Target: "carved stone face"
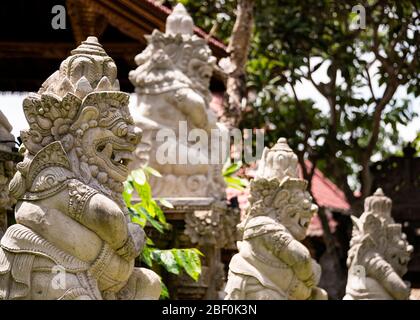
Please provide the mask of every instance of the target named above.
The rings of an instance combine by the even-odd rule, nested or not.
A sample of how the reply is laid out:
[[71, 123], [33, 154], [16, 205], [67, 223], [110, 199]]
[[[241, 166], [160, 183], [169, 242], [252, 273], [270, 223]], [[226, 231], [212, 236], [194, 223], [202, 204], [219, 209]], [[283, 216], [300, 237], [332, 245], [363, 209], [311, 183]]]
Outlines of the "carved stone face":
[[388, 248], [386, 252], [386, 259], [391, 265], [398, 275], [402, 276], [408, 271], [407, 268], [410, 258], [412, 251], [412, 246], [407, 244], [406, 240], [400, 239], [397, 243], [391, 244]]
[[192, 59], [188, 66], [188, 76], [191, 78], [192, 82], [198, 89], [200, 91], [206, 92], [210, 84], [210, 80], [213, 72], [213, 66], [206, 60]]
[[291, 191], [291, 196], [288, 204], [282, 211], [280, 215], [282, 224], [287, 228], [294, 238], [298, 240], [302, 240], [306, 237], [306, 233], [310, 223], [311, 219], [318, 209], [316, 205], [312, 203], [312, 198], [308, 192], [303, 190], [295, 189]]
[[[128, 166], [133, 157], [133, 153], [141, 138], [141, 130], [134, 126], [132, 118], [117, 108], [111, 108], [100, 117], [97, 127], [90, 128], [85, 131], [83, 137], [82, 149], [87, 157], [89, 165], [94, 165], [98, 167], [98, 171], [106, 173], [108, 177], [112, 178], [115, 182], [124, 182], [129, 174]], [[97, 178], [101, 183], [101, 177], [99, 173]]]

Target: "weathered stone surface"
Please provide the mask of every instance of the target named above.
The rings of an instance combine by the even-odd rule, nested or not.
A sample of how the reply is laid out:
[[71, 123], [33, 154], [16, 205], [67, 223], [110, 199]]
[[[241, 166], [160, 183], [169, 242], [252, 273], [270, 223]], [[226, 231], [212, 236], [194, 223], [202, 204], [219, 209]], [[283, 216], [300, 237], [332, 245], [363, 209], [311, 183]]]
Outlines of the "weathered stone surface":
[[129, 73], [129, 79], [136, 88], [137, 104], [133, 113], [134, 123], [144, 131], [142, 141], [135, 153], [136, 158], [131, 167], [138, 168], [146, 164], [162, 173], [162, 178], [150, 177], [150, 183], [154, 197], [164, 197], [174, 204], [176, 210], [164, 209], [169, 221], [176, 216], [182, 220], [172, 231], [175, 246], [181, 242], [188, 246], [197, 246], [205, 254], [202, 259], [203, 271], [200, 281], [194, 284], [192, 280], [176, 279], [169, 281], [168, 288], [176, 288], [174, 296], [182, 298], [216, 299], [223, 287], [225, 278], [223, 265], [221, 261], [221, 247], [235, 241], [235, 227], [240, 213], [227, 207], [225, 191], [226, 187], [222, 174], [223, 163], [228, 152], [228, 135], [227, 128], [216, 121], [216, 115], [208, 108], [212, 97], [209, 86], [216, 60], [205, 40], [193, 33], [194, 23], [182, 4], [178, 4], [167, 18], [165, 33], [155, 30], [147, 37], [148, 47], [134, 58], [138, 67]]
[[[226, 128], [221, 124], [216, 122], [216, 115], [208, 108], [212, 97], [209, 85], [216, 59], [212, 54], [205, 40], [193, 34], [193, 22], [182, 4], [178, 4], [167, 20], [165, 33], [155, 30], [147, 37], [148, 45], [144, 51], [136, 56], [137, 69], [130, 72], [129, 78], [137, 90], [137, 107], [133, 115], [135, 122], [144, 132], [142, 144], [136, 150], [137, 161], [133, 163], [133, 167], [139, 167], [145, 163], [158, 170], [164, 176], [161, 178], [151, 178], [152, 189], [155, 196], [171, 197], [224, 197], [224, 182], [221, 175], [222, 163], [222, 144], [216, 133], [221, 131], [226, 132]], [[175, 157], [176, 163], [162, 163], [162, 154], [164, 150]], [[207, 137], [200, 137], [197, 142], [188, 141], [189, 135], [198, 130]], [[175, 133], [173, 137], [159, 138], [158, 133], [163, 134], [164, 130]], [[212, 155], [217, 155], [221, 160], [215, 164], [209, 164]], [[211, 145], [211, 134], [213, 130], [216, 144]], [[215, 145], [220, 148], [219, 152], [215, 149]]]
[[7, 227], [7, 210], [14, 204], [15, 200], [10, 196], [8, 186], [15, 172], [15, 162], [17, 158], [13, 151], [15, 138], [11, 133], [12, 127], [7, 119], [0, 110], [0, 238], [2, 237]]
[[182, 198], [165, 198], [172, 204], [172, 208], [163, 208], [167, 220], [171, 225], [171, 231], [163, 234], [151, 227], [146, 227], [146, 232], [153, 240], [157, 247], [162, 249], [179, 248], [197, 248], [204, 254], [201, 258], [202, 270], [200, 277], [197, 282], [184, 273], [174, 275], [163, 273], [162, 276], [172, 299], [179, 300], [189, 299], [187, 300], [219, 299], [222, 294], [226, 279], [225, 268], [222, 261], [229, 261], [231, 257], [225, 257], [228, 253], [223, 249], [232, 248], [236, 249], [235, 243], [237, 239], [235, 233], [236, 226], [239, 222], [239, 212], [226, 207], [225, 203], [210, 197], [187, 197]]
[[227, 300], [251, 299], [293, 300], [316, 299], [327, 299], [327, 293], [322, 289], [317, 287], [321, 273], [321, 267], [312, 259], [308, 250], [301, 242], [306, 236], [306, 232], [311, 218], [317, 211], [317, 206], [312, 203], [311, 197], [307, 191], [307, 181], [299, 179], [297, 157], [287, 144], [286, 139], [280, 138], [275, 146], [270, 149], [265, 148], [255, 179], [251, 183], [250, 210], [241, 224], [243, 239], [238, 244], [239, 253], [234, 256], [230, 262], [228, 279], [225, 291]]
[[360, 218], [352, 217], [354, 226], [347, 263], [349, 271], [345, 300], [404, 300], [410, 297], [410, 284], [402, 280], [402, 276], [407, 272], [407, 267], [413, 248], [406, 240], [406, 236], [401, 230], [401, 225], [396, 223], [391, 215], [392, 200], [384, 195], [382, 190], [378, 189], [373, 196], [366, 198], [364, 211]]
[[10, 184], [11, 194], [18, 200], [15, 211], [16, 224], [9, 228], [1, 240], [0, 259], [0, 299], [158, 299], [161, 290], [159, 277], [152, 271], [134, 267], [134, 260], [141, 250], [144, 243], [144, 231], [137, 225], [132, 223], [120, 194], [129, 171], [127, 166], [132, 154], [140, 140], [140, 130], [135, 127], [128, 110], [129, 95], [119, 90], [116, 65], [103, 49], [95, 37], [89, 37], [62, 62], [59, 69], [45, 81], [38, 93], [30, 94], [22, 104], [30, 129], [21, 133], [23, 144], [20, 151], [24, 154], [24, 160], [17, 165], [18, 170]]

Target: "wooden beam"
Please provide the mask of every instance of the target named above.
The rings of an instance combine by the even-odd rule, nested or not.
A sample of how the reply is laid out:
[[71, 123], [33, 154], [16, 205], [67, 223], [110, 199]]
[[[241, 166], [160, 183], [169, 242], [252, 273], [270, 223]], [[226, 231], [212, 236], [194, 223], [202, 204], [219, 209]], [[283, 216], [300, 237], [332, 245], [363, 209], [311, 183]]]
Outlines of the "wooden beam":
[[135, 39], [141, 41], [144, 39], [144, 35], [151, 33], [154, 27], [150, 25], [147, 20], [131, 12], [122, 6], [121, 3], [117, 3], [113, 1], [105, 0], [94, 0], [96, 1], [89, 0], [90, 6], [100, 13], [106, 17], [109, 23], [118, 29], [122, 32]]
[[[69, 55], [71, 50], [75, 49], [75, 45], [71, 43], [32, 42], [0, 42], [0, 58], [36, 58], [59, 59], [63, 59]], [[125, 58], [129, 57], [132, 61], [135, 56], [143, 50], [146, 44], [145, 38], [142, 43], [133, 42], [119, 43], [102, 43], [103, 47], [110, 56], [114, 58]]]
[[88, 36], [93, 35], [100, 38], [106, 27], [108, 23], [107, 19], [102, 15], [98, 14], [89, 4], [89, 2], [85, 2], [82, 0], [66, 0], [66, 4], [67, 10], [71, 23], [73, 34], [75, 39], [77, 43], [84, 41]]

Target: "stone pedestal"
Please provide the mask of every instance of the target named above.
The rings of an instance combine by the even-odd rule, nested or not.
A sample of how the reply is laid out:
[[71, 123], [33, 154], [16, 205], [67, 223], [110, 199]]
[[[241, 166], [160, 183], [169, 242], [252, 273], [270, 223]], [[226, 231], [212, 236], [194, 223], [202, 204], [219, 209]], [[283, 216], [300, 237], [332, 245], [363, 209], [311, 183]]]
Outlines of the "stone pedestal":
[[192, 299], [196, 300], [209, 299], [220, 299], [223, 295], [222, 291], [226, 280], [225, 266], [221, 261], [222, 249], [232, 247], [237, 239], [234, 230], [239, 221], [239, 211], [228, 207], [222, 202], [210, 197], [202, 197], [200, 198], [166, 198], [173, 204], [174, 208], [165, 208], [164, 210], [167, 220], [173, 227], [169, 234], [162, 236], [151, 228], [146, 228], [146, 232], [152, 237], [159, 248], [188, 248], [197, 247], [204, 255], [202, 259], [202, 273], [197, 283], [186, 274], [178, 276], [164, 275], [170, 293], [171, 299]]

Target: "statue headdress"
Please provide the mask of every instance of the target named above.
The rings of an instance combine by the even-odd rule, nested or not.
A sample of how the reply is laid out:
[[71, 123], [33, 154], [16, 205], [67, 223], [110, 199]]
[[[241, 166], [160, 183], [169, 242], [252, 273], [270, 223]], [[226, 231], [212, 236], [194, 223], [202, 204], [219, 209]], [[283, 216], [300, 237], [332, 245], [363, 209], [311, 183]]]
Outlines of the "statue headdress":
[[129, 76], [130, 80], [136, 88], [136, 92], [147, 94], [157, 94], [174, 90], [185, 87], [195, 87], [201, 92], [206, 99], [210, 99], [210, 93], [208, 86], [216, 60], [205, 40], [194, 34], [193, 31], [194, 24], [192, 19], [182, 4], [177, 4], [172, 12], [168, 17], [166, 23], [166, 31], [163, 33], [155, 29], [151, 35], [146, 36], [148, 45], [146, 49], [135, 57], [135, 61], [138, 66], [136, 70], [130, 71]]
[[[119, 91], [119, 83], [117, 79], [117, 68], [115, 62], [107, 54], [98, 41], [96, 37], [88, 37], [82, 44], [72, 51], [70, 56], [61, 63], [60, 68], [45, 81], [37, 93], [31, 93], [23, 102], [23, 108], [25, 116], [29, 124], [29, 129], [21, 132], [23, 144], [20, 151], [25, 154], [24, 160], [16, 166], [18, 170], [10, 185], [10, 190], [18, 199], [30, 186], [26, 184], [31, 182], [34, 178], [24, 180], [40, 169], [36, 164], [48, 162], [57, 164], [61, 163], [63, 168], [78, 172], [82, 180], [87, 179], [88, 159], [83, 158], [80, 139], [85, 131], [90, 128], [104, 126], [112, 120], [112, 113], [108, 112], [111, 107], [119, 108], [123, 114], [129, 117], [128, 105], [129, 94]], [[69, 161], [64, 161], [70, 151], [76, 155]]]
[[406, 236], [402, 231], [401, 224], [395, 223], [391, 215], [392, 200], [384, 195], [383, 191], [379, 187], [373, 195], [365, 199], [365, 210], [359, 218], [352, 216], [353, 226], [352, 238], [350, 244], [350, 249], [348, 255], [347, 264], [350, 268], [354, 264], [363, 264], [366, 255], [374, 253], [380, 255], [387, 260], [389, 254], [396, 250], [408, 257], [412, 254], [413, 248], [406, 240]]

